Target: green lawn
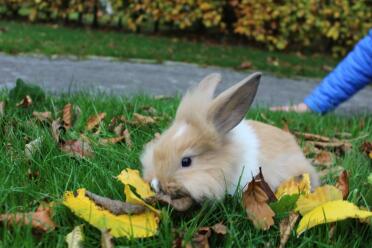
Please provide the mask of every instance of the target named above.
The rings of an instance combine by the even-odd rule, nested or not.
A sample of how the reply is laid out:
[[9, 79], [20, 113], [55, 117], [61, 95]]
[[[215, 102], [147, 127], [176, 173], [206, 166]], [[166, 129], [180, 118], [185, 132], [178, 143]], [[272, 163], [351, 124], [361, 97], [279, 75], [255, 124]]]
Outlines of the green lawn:
[[[35, 101], [31, 107], [24, 109], [15, 107], [14, 99], [9, 99], [4, 116], [0, 118], [0, 213], [10, 212], [33, 211], [42, 200], [60, 202], [65, 191], [84, 187], [98, 194], [117, 199], [123, 199], [123, 185], [113, 178], [125, 168], [140, 168], [139, 157], [143, 145], [153, 137], [156, 132], [160, 132], [169, 124], [178, 104], [178, 99], [157, 100], [144, 96], [129, 98], [121, 98], [102, 95], [94, 96], [78, 94], [49, 97], [43, 101]], [[257, 231], [247, 219], [238, 197], [229, 197], [221, 202], [207, 202], [201, 207], [186, 215], [175, 214], [170, 209], [164, 208], [158, 235], [152, 238], [129, 240], [123, 238], [115, 239], [115, 243], [124, 247], [171, 247], [173, 238], [172, 228], [186, 232], [185, 239], [190, 239], [197, 227], [212, 225], [221, 221], [227, 225], [229, 231], [228, 235], [221, 237], [213, 235], [210, 240], [212, 247], [276, 247], [279, 243], [279, 225], [277, 224], [268, 231]], [[107, 117], [102, 125], [100, 137], [112, 135], [107, 130], [110, 119], [117, 115], [131, 116], [135, 112], [146, 114], [143, 109], [148, 105], [155, 108], [160, 119], [155, 125], [143, 127], [129, 126], [134, 148], [130, 149], [124, 144], [104, 145], [93, 145], [95, 157], [85, 159], [74, 159], [60, 151], [52, 138], [49, 127], [36, 122], [31, 115], [32, 111], [52, 111], [55, 118], [61, 115], [61, 110], [68, 101], [81, 108], [81, 115], [72, 129], [64, 137], [69, 138], [77, 138], [84, 129], [87, 118], [98, 112], [107, 112]], [[359, 147], [364, 140], [372, 138], [372, 117], [339, 117], [332, 114], [322, 117], [313, 114], [277, 113], [256, 109], [247, 114], [250, 118], [272, 123], [281, 127], [287, 122], [291, 130], [311, 132], [332, 136], [339, 132], [350, 132], [355, 139], [367, 133], [368, 137], [353, 140], [353, 150], [344, 156], [337, 157], [336, 164], [345, 167], [350, 174], [350, 192], [349, 200], [360, 206], [371, 206], [371, 202], [367, 203], [366, 197], [368, 188], [367, 177], [372, 171], [372, 161], [360, 152]], [[75, 226], [84, 223], [63, 206], [56, 206], [53, 219], [59, 225], [55, 231], [40, 235], [33, 233], [30, 227], [16, 227], [10, 228], [0, 225], [0, 247], [66, 247], [64, 238]], [[372, 243], [371, 226], [352, 220], [337, 222], [333, 240], [328, 239], [329, 225], [322, 225], [306, 232], [297, 239], [293, 233], [286, 247], [366, 247]], [[100, 231], [85, 223], [84, 232], [87, 237], [83, 247], [99, 247]], [[25, 144], [39, 137], [44, 137], [41, 151], [36, 153], [32, 160], [28, 161], [24, 154]], [[38, 177], [30, 179], [28, 175], [28, 170], [41, 173]], [[335, 183], [335, 177], [328, 176], [324, 182]], [[4, 91], [0, 94], [0, 101], [6, 99], [8, 93]], [[86, 134], [93, 139], [98, 139], [92, 133]]]
[[59, 55], [70, 54], [82, 57], [89, 55], [108, 56], [126, 60], [132, 58], [149, 59], [159, 62], [166, 60], [188, 62], [203, 65], [212, 65], [236, 68], [240, 66], [242, 62], [250, 61], [252, 65], [251, 69], [266, 71], [283, 76], [292, 76], [323, 77], [327, 72], [323, 69], [335, 66], [338, 61], [328, 56], [322, 55], [298, 55], [291, 53], [270, 52], [247, 46], [217, 44], [209, 42], [194, 42], [181, 38], [177, 38], [135, 34], [131, 33], [108, 31], [100, 31], [87, 29], [62, 27], [55, 25], [29, 24], [20, 22], [0, 21], [0, 52], [13, 54], [24, 53], [36, 53], [50, 55]]

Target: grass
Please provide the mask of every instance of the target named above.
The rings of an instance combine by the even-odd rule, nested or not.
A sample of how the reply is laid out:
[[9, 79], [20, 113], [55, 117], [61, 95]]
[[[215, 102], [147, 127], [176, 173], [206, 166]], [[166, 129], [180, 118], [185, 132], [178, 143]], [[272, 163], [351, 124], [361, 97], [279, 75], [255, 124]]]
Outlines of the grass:
[[[179, 99], [157, 100], [144, 96], [129, 98], [121, 98], [102, 95], [94, 96], [83, 94], [57, 96], [48, 98], [43, 101], [35, 101], [31, 107], [26, 109], [16, 108], [13, 101], [7, 104], [5, 115], [0, 118], [0, 213], [9, 212], [33, 211], [42, 200], [59, 202], [65, 191], [84, 187], [95, 193], [117, 199], [123, 199], [123, 186], [116, 180], [112, 178], [125, 168], [140, 168], [139, 157], [143, 145], [153, 137], [155, 133], [164, 130], [174, 115]], [[210, 239], [211, 247], [276, 247], [279, 241], [279, 225], [277, 224], [268, 231], [257, 231], [247, 219], [238, 197], [234, 196], [219, 202], [205, 202], [202, 207], [184, 215], [173, 213], [170, 209], [164, 208], [159, 233], [153, 238], [130, 240], [122, 238], [114, 240], [117, 245], [123, 247], [171, 247], [173, 238], [172, 228], [185, 232], [185, 239], [191, 239], [192, 235], [198, 227], [215, 224], [222, 221], [228, 226], [229, 234], [220, 238], [214, 235]], [[124, 144], [102, 146], [98, 145], [94, 146], [95, 157], [87, 159], [74, 159], [61, 152], [56, 145], [47, 126], [37, 123], [31, 116], [32, 111], [52, 111], [55, 117], [61, 114], [61, 109], [68, 102], [78, 105], [82, 112], [73, 129], [66, 135], [70, 138], [77, 138], [84, 129], [87, 118], [98, 112], [106, 112], [107, 116], [102, 128], [101, 136], [108, 136], [107, 125], [112, 117], [122, 114], [129, 117], [135, 112], [144, 113], [143, 107], [153, 106], [162, 118], [153, 126], [142, 127], [128, 126], [134, 146], [131, 150]], [[371, 202], [367, 203], [365, 199], [368, 190], [367, 175], [372, 172], [371, 161], [358, 149], [365, 139], [372, 139], [372, 116], [344, 117], [332, 115], [321, 117], [313, 114], [273, 113], [263, 109], [255, 109], [249, 112], [248, 117], [270, 123], [282, 127], [286, 121], [291, 130], [311, 132], [332, 136], [338, 132], [350, 132], [354, 138], [367, 133], [367, 138], [354, 140], [352, 151], [341, 157], [337, 157], [337, 163], [346, 168], [351, 175], [349, 200], [361, 206], [371, 206]], [[70, 232], [74, 226], [84, 223], [63, 206], [56, 206], [53, 219], [59, 225], [56, 230], [42, 235], [34, 233], [31, 228], [18, 226], [10, 228], [0, 224], [0, 247], [65, 247], [65, 235]], [[324, 225], [311, 229], [297, 238], [293, 234], [286, 247], [366, 247], [372, 243], [371, 226], [352, 220], [337, 222], [333, 240], [328, 237], [329, 225]], [[100, 242], [100, 232], [86, 223], [84, 229], [86, 237], [84, 247], [98, 247]], [[26, 159], [24, 153], [25, 144], [39, 137], [43, 137], [43, 145], [30, 162]], [[31, 180], [28, 175], [28, 170], [37, 171], [41, 174]], [[335, 177], [328, 176], [324, 182], [335, 183]], [[0, 100], [7, 99], [7, 92], [3, 91], [0, 95]]]
[[[284, 76], [324, 77], [327, 72], [322, 68], [335, 66], [337, 61], [326, 55], [298, 55], [291, 53], [272, 52], [241, 45], [228, 45], [209, 41], [195, 42], [182, 38], [135, 34], [131, 33], [63, 27], [57, 25], [31, 24], [9, 21], [0, 21], [0, 29], [4, 30], [0, 35], [0, 52], [13, 54], [24, 53], [35, 53], [49, 55], [62, 55], [69, 54], [84, 57], [89, 55], [108, 56], [124, 60], [133, 58], [150, 59], [159, 62], [167, 60], [195, 63], [201, 65], [212, 65], [226, 67], [238, 68], [242, 62], [250, 61], [252, 65], [251, 69], [265, 71]], [[274, 57], [278, 63], [271, 62]]]

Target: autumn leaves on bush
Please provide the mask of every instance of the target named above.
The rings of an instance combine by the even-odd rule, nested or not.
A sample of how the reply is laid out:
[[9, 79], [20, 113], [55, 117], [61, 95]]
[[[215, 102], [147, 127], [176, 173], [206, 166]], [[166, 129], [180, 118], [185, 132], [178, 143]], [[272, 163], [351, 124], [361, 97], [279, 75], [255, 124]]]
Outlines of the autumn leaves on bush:
[[17, 16], [21, 9], [28, 9], [28, 16], [31, 21], [45, 20], [49, 21], [60, 20], [68, 21], [71, 16], [78, 16], [78, 22], [82, 23], [85, 16], [93, 20], [93, 26], [98, 25], [98, 18], [116, 20], [121, 26], [124, 22], [129, 29], [138, 31], [151, 25], [157, 27], [171, 28], [175, 30], [194, 29], [216, 32], [223, 34], [228, 32], [246, 37], [251, 41], [269, 48], [281, 50], [289, 48], [296, 48], [300, 50], [310, 48], [316, 51], [331, 51], [337, 55], [343, 55], [365, 34], [371, 26], [372, 15], [371, 4], [366, 1], [346, 1], [342, 0], [330, 1], [303, 0], [285, 2], [269, 0], [225, 0], [221, 1], [209, 0], [131, 0], [127, 1], [117, 0], [106, 1], [90, 0], [58, 0], [54, 1], [44, 0], [0, 0], [0, 5], [6, 8], [4, 14]]

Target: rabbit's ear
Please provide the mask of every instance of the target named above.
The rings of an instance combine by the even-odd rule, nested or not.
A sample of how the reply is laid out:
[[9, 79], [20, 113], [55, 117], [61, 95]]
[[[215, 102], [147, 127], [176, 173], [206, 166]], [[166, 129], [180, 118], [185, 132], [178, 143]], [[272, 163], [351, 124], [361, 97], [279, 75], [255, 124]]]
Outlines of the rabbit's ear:
[[217, 86], [221, 81], [221, 75], [218, 73], [213, 73], [207, 76], [203, 79], [201, 81], [196, 87], [194, 90], [202, 94], [206, 97], [210, 99], [212, 99], [216, 88]]
[[256, 94], [261, 76], [261, 73], [253, 73], [248, 77], [244, 79], [240, 82], [226, 90], [216, 97], [212, 102], [208, 111], [208, 120], [212, 122], [218, 131], [225, 134], [241, 122], [252, 103]]

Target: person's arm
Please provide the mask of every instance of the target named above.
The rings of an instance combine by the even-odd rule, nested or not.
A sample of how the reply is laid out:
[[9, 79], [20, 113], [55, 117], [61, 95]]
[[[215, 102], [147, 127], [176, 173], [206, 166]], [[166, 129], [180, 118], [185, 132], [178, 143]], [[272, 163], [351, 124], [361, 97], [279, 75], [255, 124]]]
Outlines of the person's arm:
[[350, 98], [354, 94], [368, 84], [372, 82], [372, 28], [366, 36], [356, 44], [354, 48], [320, 84], [305, 98], [304, 102], [313, 112], [324, 113], [331, 111], [344, 101]]

